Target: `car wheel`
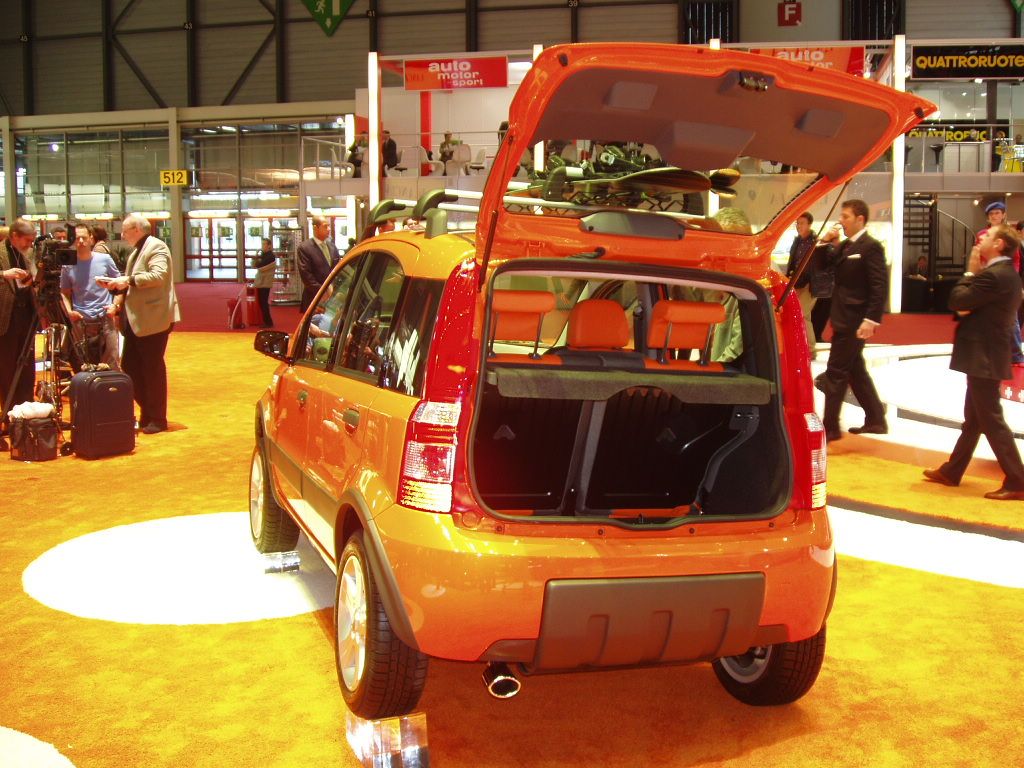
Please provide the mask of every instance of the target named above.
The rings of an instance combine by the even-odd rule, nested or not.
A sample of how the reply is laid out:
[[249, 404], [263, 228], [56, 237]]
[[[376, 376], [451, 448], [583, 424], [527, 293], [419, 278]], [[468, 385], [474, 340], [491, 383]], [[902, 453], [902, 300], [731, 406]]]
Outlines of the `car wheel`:
[[817, 678], [823, 661], [826, 641], [826, 631], [824, 627], [816, 635], [801, 641], [752, 648], [745, 654], [721, 658], [713, 662], [713, 668], [721, 684], [733, 697], [749, 705], [762, 706], [786, 704], [797, 700], [810, 690]]
[[274, 498], [262, 449], [258, 444], [252, 455], [249, 489], [249, 506], [250, 528], [253, 542], [258, 551], [262, 553], [289, 551], [295, 548], [299, 535], [299, 528], [286, 511], [277, 504]]
[[347, 705], [354, 714], [366, 719], [376, 719], [409, 713], [418, 702], [426, 681], [428, 657], [404, 644], [393, 632], [367, 561], [362, 533], [357, 530], [347, 542], [339, 562], [335, 607], [336, 646], [336, 662], [339, 681]]

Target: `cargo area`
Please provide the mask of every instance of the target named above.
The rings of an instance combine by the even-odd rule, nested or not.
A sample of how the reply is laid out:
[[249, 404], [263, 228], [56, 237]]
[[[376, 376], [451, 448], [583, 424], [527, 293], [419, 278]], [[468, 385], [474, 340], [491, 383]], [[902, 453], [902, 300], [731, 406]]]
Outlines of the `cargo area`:
[[[721, 302], [672, 300], [673, 288], [664, 283], [589, 276], [579, 292], [566, 291], [563, 277], [561, 300], [547, 298], [536, 275], [526, 282], [521, 275], [498, 285], [530, 285], [529, 289], [496, 290], [490, 320], [491, 336], [472, 434], [470, 457], [475, 492], [482, 503], [499, 516], [613, 520], [622, 525], [669, 525], [709, 517], [756, 517], [778, 513], [788, 501], [791, 472], [790, 446], [782, 421], [774, 330], [767, 296], [752, 291], [718, 292], [736, 304], [727, 318]], [[729, 357], [715, 341], [717, 327], [731, 323], [744, 351], [723, 363], [713, 357]]]

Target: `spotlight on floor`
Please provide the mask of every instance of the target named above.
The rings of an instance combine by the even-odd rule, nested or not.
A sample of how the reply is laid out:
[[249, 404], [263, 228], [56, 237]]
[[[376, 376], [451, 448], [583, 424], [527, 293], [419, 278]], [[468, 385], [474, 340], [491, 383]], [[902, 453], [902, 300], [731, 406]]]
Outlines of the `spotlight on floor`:
[[264, 555], [264, 573], [275, 573], [294, 572], [300, 570], [300, 554], [296, 551], [287, 551], [289, 552], [269, 553]]

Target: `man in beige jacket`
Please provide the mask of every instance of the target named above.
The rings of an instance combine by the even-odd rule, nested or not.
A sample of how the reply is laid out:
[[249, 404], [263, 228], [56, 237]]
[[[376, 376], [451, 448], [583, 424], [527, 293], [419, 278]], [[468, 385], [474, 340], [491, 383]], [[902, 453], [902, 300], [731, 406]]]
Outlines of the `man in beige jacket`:
[[144, 434], [153, 434], [167, 429], [167, 377], [164, 357], [170, 332], [180, 316], [172, 275], [171, 255], [167, 245], [151, 234], [151, 225], [145, 217], [133, 213], [124, 218], [121, 237], [133, 247], [123, 276], [101, 282], [112, 292], [122, 291], [114, 301], [122, 308], [124, 343], [122, 353], [122, 370], [132, 378], [135, 400], [140, 406], [139, 423]]

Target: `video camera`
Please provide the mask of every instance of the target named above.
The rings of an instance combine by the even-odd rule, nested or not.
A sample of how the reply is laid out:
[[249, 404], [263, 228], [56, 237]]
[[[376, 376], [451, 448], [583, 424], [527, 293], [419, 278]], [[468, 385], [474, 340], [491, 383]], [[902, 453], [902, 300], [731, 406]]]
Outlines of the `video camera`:
[[50, 235], [43, 235], [35, 239], [35, 256], [36, 272], [34, 284], [37, 306], [40, 317], [49, 323], [65, 323], [60, 288], [60, 275], [63, 267], [77, 265], [77, 251], [72, 243], [53, 239]]

